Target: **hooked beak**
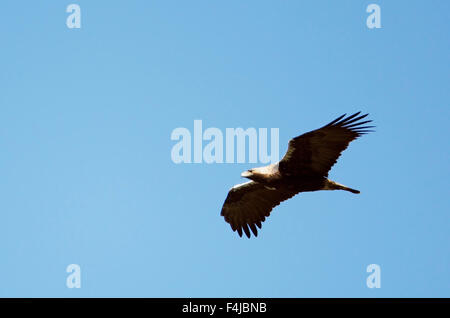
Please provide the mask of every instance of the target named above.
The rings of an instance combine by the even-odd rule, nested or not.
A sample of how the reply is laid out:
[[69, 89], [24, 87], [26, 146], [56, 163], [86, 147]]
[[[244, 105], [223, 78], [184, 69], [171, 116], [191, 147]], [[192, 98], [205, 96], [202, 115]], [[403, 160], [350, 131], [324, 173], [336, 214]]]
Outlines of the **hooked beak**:
[[242, 171], [241, 177], [247, 178], [251, 176], [253, 174], [249, 171], [244, 171], [243, 173]]

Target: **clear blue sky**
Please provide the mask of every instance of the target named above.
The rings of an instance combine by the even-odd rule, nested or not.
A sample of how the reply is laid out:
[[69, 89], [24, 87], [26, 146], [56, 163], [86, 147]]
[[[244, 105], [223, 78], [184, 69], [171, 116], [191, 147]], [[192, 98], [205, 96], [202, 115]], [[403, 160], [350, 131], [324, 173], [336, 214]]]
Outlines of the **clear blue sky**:
[[[59, 297], [125, 296], [136, 297], [450, 297], [449, 141], [450, 1], [438, 1], [229, 1], [9, 1], [0, 4], [0, 67], [0, 296]], [[331, 173], [329, 178], [361, 190], [360, 196], [341, 191], [301, 194], [276, 208], [263, 226], [258, 239], [239, 238], [219, 214], [229, 188], [242, 180], [239, 174], [255, 164], [175, 164], [170, 160], [172, 130], [177, 127], [192, 128], [194, 119], [202, 119], [204, 127], [280, 128], [280, 154], [284, 154], [290, 138], [323, 125], [342, 113], [369, 112], [377, 127], [375, 132], [351, 144]], [[81, 5], [82, 29], [67, 29], [65, 7], [72, 2]], [[382, 29], [366, 28], [366, 8], [371, 3], [380, 4]], [[381, 265], [381, 289], [366, 288], [366, 267], [372, 263]], [[66, 288], [67, 265], [80, 264], [82, 285], [79, 290]]]

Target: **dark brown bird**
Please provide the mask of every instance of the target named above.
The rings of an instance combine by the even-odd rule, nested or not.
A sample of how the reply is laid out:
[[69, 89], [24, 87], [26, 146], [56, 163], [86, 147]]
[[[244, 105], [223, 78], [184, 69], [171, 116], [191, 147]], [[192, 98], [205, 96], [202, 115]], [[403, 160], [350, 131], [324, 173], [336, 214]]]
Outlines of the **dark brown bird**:
[[374, 126], [366, 126], [371, 120], [362, 121], [368, 114], [362, 115], [358, 112], [348, 117], [344, 114], [323, 127], [301, 135], [290, 140], [287, 152], [280, 162], [263, 167], [255, 168], [242, 172], [241, 176], [250, 179], [251, 181], [234, 186], [229, 192], [220, 213], [230, 225], [233, 231], [237, 231], [240, 236], [244, 233], [250, 238], [250, 230], [257, 237], [257, 227], [259, 228], [274, 207], [301, 192], [324, 190], [343, 190], [355, 193], [360, 193], [360, 191], [350, 188], [328, 179], [328, 172], [351, 141], [371, 131]]

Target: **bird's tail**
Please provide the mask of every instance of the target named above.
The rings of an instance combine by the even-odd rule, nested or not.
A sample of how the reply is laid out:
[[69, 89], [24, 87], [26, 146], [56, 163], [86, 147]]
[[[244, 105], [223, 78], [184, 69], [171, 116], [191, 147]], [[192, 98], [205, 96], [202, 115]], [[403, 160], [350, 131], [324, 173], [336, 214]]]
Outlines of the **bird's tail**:
[[361, 192], [358, 190], [350, 188], [338, 183], [327, 179], [324, 186], [323, 190], [343, 190], [348, 191], [352, 193], [358, 194]]

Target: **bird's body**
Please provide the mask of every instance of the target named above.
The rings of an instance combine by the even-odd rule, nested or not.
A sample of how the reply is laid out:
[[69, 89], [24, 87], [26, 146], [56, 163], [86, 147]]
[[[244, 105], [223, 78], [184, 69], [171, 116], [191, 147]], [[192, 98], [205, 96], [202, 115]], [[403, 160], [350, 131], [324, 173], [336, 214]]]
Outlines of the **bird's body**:
[[361, 113], [357, 113], [346, 118], [342, 116], [323, 127], [292, 139], [289, 143], [288, 151], [280, 162], [263, 167], [255, 168], [243, 172], [241, 176], [250, 179], [251, 181], [234, 186], [229, 192], [222, 209], [221, 214], [231, 226], [241, 237], [243, 232], [250, 238], [250, 230], [257, 237], [257, 227], [261, 228], [261, 224], [275, 206], [301, 192], [306, 192], [322, 190], [343, 190], [356, 193], [360, 191], [352, 189], [328, 179], [328, 172], [339, 157], [341, 152], [346, 149], [350, 142], [363, 134], [367, 133], [372, 126], [361, 126], [371, 121], [359, 121], [368, 115], [357, 116]]
[[[298, 192], [316, 191], [322, 189], [325, 185], [327, 179], [316, 173], [307, 173], [291, 174], [281, 171], [280, 172], [279, 164], [275, 164], [265, 167], [251, 169], [248, 176], [245, 171], [241, 176], [245, 177], [262, 184], [271, 189], [276, 190], [290, 190]], [[263, 168], [264, 172], [257, 170]]]

